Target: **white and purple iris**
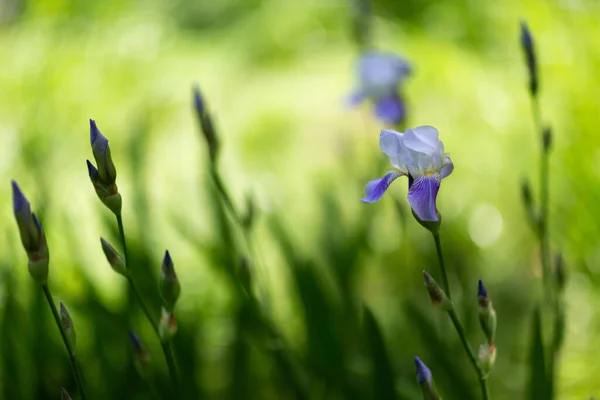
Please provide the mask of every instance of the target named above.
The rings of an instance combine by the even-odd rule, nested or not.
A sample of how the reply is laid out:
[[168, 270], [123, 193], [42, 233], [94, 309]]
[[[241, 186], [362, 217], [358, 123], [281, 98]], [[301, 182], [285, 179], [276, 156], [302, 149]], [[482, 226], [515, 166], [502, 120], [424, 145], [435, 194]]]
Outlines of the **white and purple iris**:
[[394, 54], [374, 51], [370, 51], [363, 54], [358, 61], [357, 72], [359, 82], [359, 86], [350, 96], [348, 101], [350, 105], [357, 105], [366, 99], [372, 101], [374, 105], [374, 111], [378, 118], [386, 123], [393, 124], [398, 124], [404, 121], [406, 113], [405, 104], [398, 92], [400, 87], [404, 80], [411, 72], [411, 68], [407, 61]]
[[454, 168], [453, 164], [449, 156], [445, 153], [443, 144], [439, 139], [439, 132], [432, 126], [421, 126], [402, 133], [391, 130], [383, 130], [380, 135], [380, 149], [389, 157], [390, 163], [395, 168], [382, 178], [371, 181], [365, 186], [365, 197], [361, 201], [367, 203], [377, 202], [384, 194], [391, 183], [400, 176], [407, 176], [409, 180], [408, 200], [413, 211], [421, 221], [439, 221], [438, 214], [436, 208], [436, 198], [442, 179], [450, 175]]

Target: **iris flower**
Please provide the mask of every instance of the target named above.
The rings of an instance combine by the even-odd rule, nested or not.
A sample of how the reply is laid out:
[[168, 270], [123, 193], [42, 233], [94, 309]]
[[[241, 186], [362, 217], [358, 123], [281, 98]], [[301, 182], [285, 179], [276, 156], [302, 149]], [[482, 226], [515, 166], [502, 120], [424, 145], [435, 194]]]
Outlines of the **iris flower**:
[[380, 145], [382, 152], [387, 155], [394, 169], [382, 178], [370, 181], [365, 188], [365, 196], [362, 200], [365, 204], [379, 201], [393, 181], [400, 176], [407, 176], [409, 181], [408, 200], [415, 215], [422, 221], [438, 221], [439, 217], [436, 208], [436, 200], [440, 185], [442, 179], [450, 175], [454, 168], [453, 164], [448, 154], [444, 153], [443, 143], [439, 139], [439, 132], [432, 126], [421, 126], [402, 133], [391, 130], [383, 130], [380, 135]]
[[358, 88], [351, 94], [348, 100], [350, 105], [355, 106], [366, 100], [370, 100], [374, 105], [374, 111], [377, 117], [385, 123], [396, 124], [403, 122], [406, 114], [405, 103], [399, 94], [399, 90], [406, 77], [410, 75], [411, 68], [407, 61], [395, 54], [382, 52], [368, 51], [360, 57], [357, 67]]

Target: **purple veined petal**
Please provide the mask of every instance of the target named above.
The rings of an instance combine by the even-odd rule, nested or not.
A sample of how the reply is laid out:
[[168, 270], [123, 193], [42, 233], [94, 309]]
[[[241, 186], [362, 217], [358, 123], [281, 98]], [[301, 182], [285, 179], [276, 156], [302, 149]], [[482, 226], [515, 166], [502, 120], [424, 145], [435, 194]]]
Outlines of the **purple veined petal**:
[[404, 144], [411, 150], [428, 154], [433, 154], [438, 150], [439, 144], [439, 133], [434, 127], [428, 126], [421, 126], [416, 128], [407, 130], [404, 136]]
[[403, 122], [406, 114], [406, 108], [404, 102], [397, 93], [394, 92], [379, 99], [375, 103], [375, 113], [383, 122], [391, 124], [399, 124]]
[[386, 191], [392, 182], [397, 178], [403, 175], [403, 174], [397, 171], [394, 171], [389, 173], [382, 178], [376, 179], [369, 182], [365, 187], [365, 197], [361, 201], [364, 203], [371, 203], [379, 201]]
[[365, 100], [365, 95], [363, 91], [359, 90], [356, 90], [346, 97], [344, 102], [347, 107], [355, 107]]
[[440, 176], [442, 179], [447, 177], [448, 176], [453, 172], [454, 168], [453, 162], [451, 161], [450, 157], [446, 155], [443, 160], [442, 167], [440, 172]]
[[436, 208], [436, 199], [439, 189], [441, 180], [439, 175], [433, 174], [434, 175], [417, 176], [409, 187], [408, 195], [407, 197], [412, 209], [421, 221], [436, 221], [438, 220]]

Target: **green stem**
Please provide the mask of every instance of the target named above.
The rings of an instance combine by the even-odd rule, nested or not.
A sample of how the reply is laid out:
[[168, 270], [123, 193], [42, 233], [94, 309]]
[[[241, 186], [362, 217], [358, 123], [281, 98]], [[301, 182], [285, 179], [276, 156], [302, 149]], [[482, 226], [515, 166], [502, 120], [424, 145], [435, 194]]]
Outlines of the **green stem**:
[[64, 331], [60, 318], [60, 316], [55, 305], [54, 301], [48, 286], [45, 283], [42, 288], [48, 303], [51, 309], [54, 319], [58, 327], [63, 341], [67, 350], [76, 381], [80, 394], [81, 399], [84, 400], [87, 398], [86, 397], [80, 372], [79, 366], [78, 366], [74, 351]]
[[215, 184], [226, 207], [238, 224], [243, 227], [243, 222], [241, 217], [237, 211], [225, 186], [215, 165], [211, 163], [210, 170], [211, 175]]
[[126, 265], [129, 271], [127, 278], [133, 292], [147, 319], [151, 325], [156, 335], [161, 342], [163, 351], [167, 364], [175, 397], [179, 398], [175, 364], [169, 344], [163, 342], [160, 334], [158, 325], [152, 316], [135, 281], [132, 276], [131, 271], [131, 267], [128, 256], [124, 229], [121, 215], [116, 216], [120, 236], [123, 248]]
[[170, 341], [162, 341], [161, 344], [163, 352], [164, 353], [168, 368], [171, 381], [173, 382], [174, 391], [175, 398], [180, 398], [178, 391], [178, 380], [176, 371], [177, 371], [176, 365], [174, 359], [173, 353], [171, 348]]
[[[476, 357], [467, 340], [467, 337], [464, 329], [453, 306], [448, 312], [453, 325], [459, 336], [460, 340], [471, 363], [477, 374], [480, 384], [483, 400], [489, 400], [490, 398], [489, 389], [487, 383], [487, 377], [479, 365]], [[451, 295], [443, 256], [439, 234], [435, 233], [433, 235], [441, 271], [445, 293], [449, 299], [451, 299]]]
[[438, 259], [442, 276], [444, 290], [448, 298], [451, 299], [451, 294], [446, 270], [444, 261], [439, 233], [434, 233], [433, 235]]
[[549, 190], [549, 149], [544, 143], [544, 132], [541, 119], [541, 113], [538, 100], [536, 96], [532, 96], [532, 111], [535, 129], [539, 135], [540, 149], [540, 209], [538, 225], [538, 235], [540, 242], [540, 253], [542, 268], [542, 276], [546, 300], [552, 304], [553, 300], [551, 278], [550, 273], [550, 251], [548, 230]]

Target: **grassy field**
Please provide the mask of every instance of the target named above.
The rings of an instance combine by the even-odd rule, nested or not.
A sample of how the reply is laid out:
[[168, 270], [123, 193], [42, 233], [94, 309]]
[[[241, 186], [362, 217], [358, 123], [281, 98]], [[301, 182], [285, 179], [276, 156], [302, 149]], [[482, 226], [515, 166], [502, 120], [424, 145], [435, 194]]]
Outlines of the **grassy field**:
[[[39, 289], [29, 277], [12, 212], [9, 180], [16, 179], [43, 221], [51, 253], [49, 284], [56, 298], [67, 303], [77, 331], [78, 350], [89, 398], [148, 398], [149, 393], [169, 394], [168, 376], [159, 344], [123, 279], [109, 268], [98, 241], [101, 235], [118, 244], [116, 225], [93, 191], [84, 162], [91, 157], [88, 119], [93, 118], [109, 141], [123, 199], [123, 219], [141, 287], [158, 319], [160, 301], [155, 286], [165, 248], [172, 254], [183, 292], [177, 306], [180, 330], [173, 343], [185, 398], [296, 398], [304, 390], [312, 398], [388, 398], [379, 391], [382, 367], [389, 363], [397, 398], [419, 398], [419, 388], [414, 379], [413, 355], [427, 360], [443, 398], [478, 399], [473, 373], [447, 318], [432, 309], [422, 284], [421, 269], [437, 272], [435, 249], [428, 233], [411, 218], [404, 183], [395, 183], [380, 204], [361, 205], [364, 183], [383, 174], [388, 165], [378, 146], [379, 124], [367, 106], [348, 110], [343, 101], [355, 84], [354, 66], [358, 53], [351, 35], [351, 11], [346, 0], [290, 2], [282, 0], [163, 1], [0, 1], [0, 171], [4, 184], [0, 186], [0, 352], [3, 399], [58, 398], [60, 387], [77, 392], [64, 347]], [[539, 2], [510, 0], [498, 3], [374, 0], [373, 39], [378, 48], [403, 54], [415, 68], [405, 87], [409, 109], [408, 126], [434, 125], [456, 167], [439, 192], [438, 207], [444, 219], [441, 232], [457, 308], [473, 345], [483, 340], [476, 319], [477, 279], [484, 278], [498, 314], [498, 357], [489, 382], [494, 399], [525, 398], [530, 368], [531, 314], [541, 294], [539, 249], [521, 203], [520, 184], [528, 176], [538, 198], [539, 146], [534, 130], [519, 34], [519, 18], [526, 18], [535, 35], [540, 64], [542, 115], [555, 132], [550, 172], [550, 246], [563, 254], [568, 270], [566, 300], [567, 332], [558, 370], [558, 399], [582, 399], [599, 394], [600, 318], [600, 214], [600, 144], [598, 104], [600, 81], [600, 6], [592, 0]], [[219, 169], [238, 209], [244, 209], [247, 194], [257, 203], [250, 247], [222, 208], [208, 174], [208, 161], [192, 105], [192, 85], [199, 84], [222, 141]], [[248, 305], [234, 278], [239, 254], [251, 257], [254, 293], [269, 324], [260, 325], [256, 310]], [[149, 347], [154, 372], [149, 385], [133, 369], [127, 330], [135, 329]], [[363, 341], [363, 304], [376, 316], [387, 351], [378, 352]]]

